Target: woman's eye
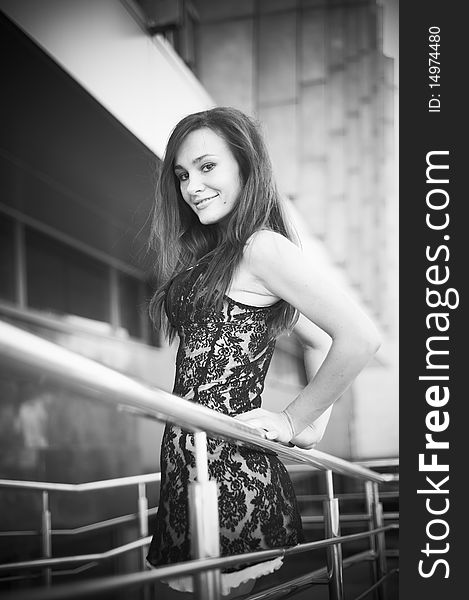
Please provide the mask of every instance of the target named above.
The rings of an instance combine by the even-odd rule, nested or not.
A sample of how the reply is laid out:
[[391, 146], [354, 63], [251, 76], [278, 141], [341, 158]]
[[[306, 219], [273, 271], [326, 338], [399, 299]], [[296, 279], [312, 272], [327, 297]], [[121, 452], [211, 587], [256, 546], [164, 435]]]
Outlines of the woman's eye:
[[202, 167], [202, 171], [205, 172], [211, 171], [215, 166], [215, 164], [213, 163], [205, 163]]
[[187, 180], [189, 174], [180, 172], [181, 173], [176, 173], [176, 178], [177, 176], [178, 180], [182, 182]]

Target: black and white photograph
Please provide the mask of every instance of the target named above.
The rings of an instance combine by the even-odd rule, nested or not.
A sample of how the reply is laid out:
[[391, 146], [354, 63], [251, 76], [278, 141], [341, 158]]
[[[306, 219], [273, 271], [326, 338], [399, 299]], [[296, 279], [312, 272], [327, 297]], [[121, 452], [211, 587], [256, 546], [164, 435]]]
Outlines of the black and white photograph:
[[0, 0], [1, 55], [0, 228], [0, 598], [7, 600], [281, 600], [390, 600], [460, 598], [462, 520], [454, 513], [466, 496], [455, 476], [454, 455], [466, 457], [456, 434], [463, 421], [456, 404], [462, 379], [462, 196], [455, 188], [463, 173], [461, 148], [463, 79], [455, 76], [463, 19], [451, 3], [404, 3], [397, 0]]

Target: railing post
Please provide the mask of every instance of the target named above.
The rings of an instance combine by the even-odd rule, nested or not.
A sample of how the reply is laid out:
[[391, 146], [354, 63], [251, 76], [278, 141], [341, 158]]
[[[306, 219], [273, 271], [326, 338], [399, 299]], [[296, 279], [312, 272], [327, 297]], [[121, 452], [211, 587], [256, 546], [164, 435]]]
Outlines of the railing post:
[[[146, 484], [142, 482], [138, 484], [138, 504], [139, 526], [139, 532], [140, 538], [145, 538], [148, 534], [149, 527], [148, 526], [148, 500], [146, 494]], [[146, 570], [146, 559], [147, 549], [145, 545], [140, 548], [140, 566], [143, 572]], [[149, 600], [150, 594], [149, 596], [150, 588], [145, 584], [142, 589], [142, 600]]]
[[[365, 484], [367, 512], [370, 518], [369, 523], [369, 528], [372, 529], [383, 526], [384, 522], [382, 505], [379, 501], [379, 493], [377, 483], [368, 480]], [[387, 568], [386, 564], [385, 547], [384, 532], [381, 532], [370, 537], [370, 547], [376, 555], [375, 559], [372, 563], [372, 569], [373, 583], [375, 583], [386, 574]], [[380, 600], [385, 600], [386, 596], [386, 581], [379, 585], [374, 592], [374, 597]]]
[[[383, 514], [383, 508], [382, 504], [379, 500], [379, 490], [377, 482], [372, 482], [372, 495], [373, 499], [372, 508], [372, 512], [373, 526], [376, 528], [383, 527], [384, 523]], [[376, 536], [377, 557], [378, 577], [380, 578], [385, 576], [387, 572], [386, 554], [385, 545], [385, 532], [379, 532]], [[386, 589], [386, 581], [385, 579], [379, 587], [379, 596], [380, 600], [385, 600], [387, 596]]]
[[[219, 534], [217, 488], [215, 481], [209, 481], [208, 472], [207, 439], [205, 432], [198, 432], [194, 434], [195, 456], [197, 475], [197, 481], [190, 484], [189, 489], [189, 506], [191, 537], [191, 546], [193, 558], [214, 558], [219, 556]], [[196, 596], [199, 600], [219, 600], [221, 591], [220, 570], [200, 572], [193, 577]]]
[[[374, 529], [373, 508], [373, 487], [371, 481], [365, 481], [365, 488], [366, 512], [368, 518], [368, 529]], [[370, 564], [372, 583], [374, 584], [379, 580], [376, 557]], [[376, 538], [374, 535], [370, 537], [370, 549], [377, 555], [378, 552]], [[379, 598], [379, 588], [373, 589], [373, 599], [378, 600]]]
[[[343, 600], [344, 596], [343, 579], [343, 570], [341, 544], [336, 544], [327, 548], [327, 559], [329, 575], [329, 597], [333, 600]], [[331, 470], [326, 470], [326, 492], [327, 498], [324, 502], [325, 532], [327, 538], [340, 536], [340, 524], [338, 499], [334, 498], [333, 479], [333, 475]]]
[[[48, 559], [52, 557], [52, 546], [51, 523], [51, 514], [49, 510], [49, 497], [47, 491], [42, 491], [42, 504], [41, 527], [42, 549], [42, 554], [43, 558]], [[51, 585], [52, 572], [49, 566], [43, 570], [44, 583], [47, 587]]]

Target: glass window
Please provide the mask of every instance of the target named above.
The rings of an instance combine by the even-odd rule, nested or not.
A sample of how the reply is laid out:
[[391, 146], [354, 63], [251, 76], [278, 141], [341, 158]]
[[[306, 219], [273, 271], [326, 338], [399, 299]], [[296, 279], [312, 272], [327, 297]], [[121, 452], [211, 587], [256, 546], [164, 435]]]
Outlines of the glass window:
[[120, 312], [120, 326], [126, 329], [131, 337], [142, 337], [141, 315], [145, 308], [143, 294], [143, 284], [136, 278], [122, 273], [118, 273], [118, 289]]
[[26, 252], [26, 269], [28, 301], [28, 307], [65, 314], [72, 314], [99, 321], [110, 322], [110, 282], [109, 267], [90, 257], [62, 243], [36, 231], [27, 228], [25, 232]]
[[14, 250], [15, 246], [14, 241], [14, 221], [0, 213], [0, 298], [6, 300], [13, 302], [15, 301], [15, 255]]
[[147, 282], [144, 284], [145, 302], [145, 312], [146, 324], [148, 332], [148, 342], [149, 344], [157, 347], [161, 346], [162, 334], [156, 329], [149, 316], [148, 310], [148, 306], [151, 299], [153, 295], [155, 288], [154, 282]]

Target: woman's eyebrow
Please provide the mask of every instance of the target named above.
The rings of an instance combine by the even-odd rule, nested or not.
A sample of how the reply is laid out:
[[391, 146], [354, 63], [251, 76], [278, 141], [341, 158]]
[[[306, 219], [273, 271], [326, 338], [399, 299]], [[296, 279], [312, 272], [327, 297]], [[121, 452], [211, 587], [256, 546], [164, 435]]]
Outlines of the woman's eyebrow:
[[[196, 164], [208, 157], [213, 157], [216, 155], [210, 154], [205, 154], [195, 158], [192, 162], [192, 164]], [[181, 170], [181, 169], [184, 170], [184, 169], [185, 168], [180, 165], [176, 164], [174, 167], [174, 170], [178, 169]]]

